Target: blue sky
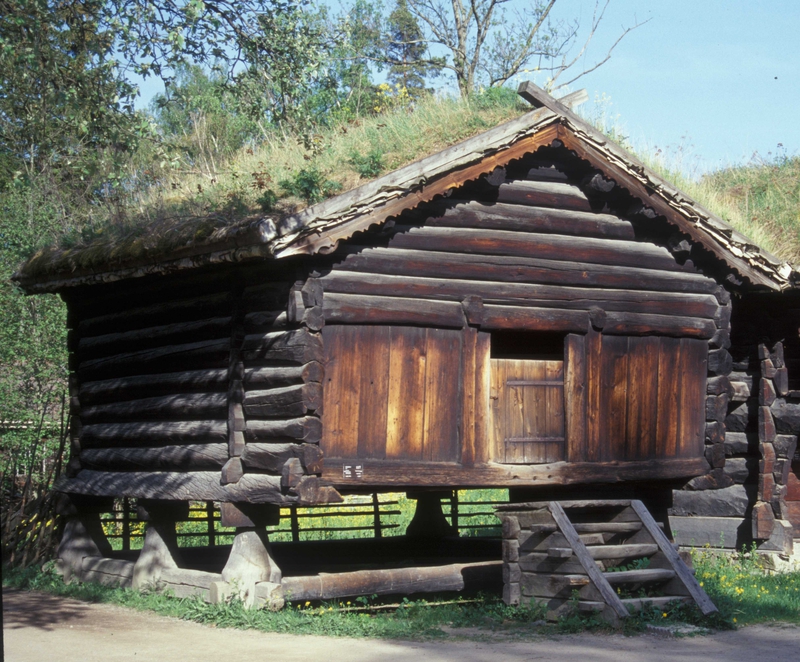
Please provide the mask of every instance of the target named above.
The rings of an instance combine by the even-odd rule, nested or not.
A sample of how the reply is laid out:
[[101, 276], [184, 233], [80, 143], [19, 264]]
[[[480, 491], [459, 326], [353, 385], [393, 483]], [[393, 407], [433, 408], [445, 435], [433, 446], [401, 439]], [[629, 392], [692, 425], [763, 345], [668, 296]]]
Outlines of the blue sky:
[[[611, 99], [607, 111], [616, 117], [634, 144], [663, 149], [678, 159], [683, 152], [683, 167], [701, 171], [749, 161], [757, 153], [763, 158], [776, 155], [779, 142], [788, 155], [800, 154], [800, 4], [796, 0], [612, 0], [601, 33], [596, 36], [595, 56], [603, 53], [602, 45], [611, 43], [622, 26], [650, 18], [649, 22], [625, 37], [608, 63], [575, 85], [586, 88], [592, 98], [604, 94]], [[571, 6], [580, 5], [587, 23], [594, 1], [562, 2], [560, 9], [565, 15]]]
[[[625, 27], [649, 19], [647, 23], [627, 35], [604, 66], [580, 80], [572, 89], [586, 88], [592, 99], [605, 98], [600, 108], [582, 108], [587, 113], [605, 112], [637, 148], [660, 149], [689, 175], [749, 161], [756, 155], [770, 159], [780, 151], [792, 156], [800, 153], [800, 0], [612, 0], [603, 22], [585, 57], [587, 67], [601, 57]], [[589, 25], [595, 0], [559, 0], [554, 10], [554, 18], [580, 18], [583, 25]], [[144, 105], [157, 88], [148, 80], [139, 104]], [[326, 0], [334, 8], [338, 0]]]

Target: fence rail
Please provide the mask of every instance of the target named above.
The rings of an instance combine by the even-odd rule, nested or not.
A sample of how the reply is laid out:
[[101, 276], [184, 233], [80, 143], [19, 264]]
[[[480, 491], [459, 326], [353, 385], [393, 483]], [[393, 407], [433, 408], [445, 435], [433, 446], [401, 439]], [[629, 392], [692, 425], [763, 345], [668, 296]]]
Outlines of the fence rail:
[[[280, 525], [268, 527], [271, 540], [292, 540], [344, 537], [335, 534], [369, 533], [369, 537], [382, 538], [385, 534], [396, 535], [404, 533], [405, 526], [413, 513], [414, 503], [391, 498], [382, 501], [376, 492], [366, 500], [362, 497], [357, 500], [318, 507], [282, 507]], [[461, 499], [457, 491], [453, 491], [450, 497], [442, 499], [443, 513], [458, 534], [474, 532], [499, 533], [500, 525], [491, 507], [506, 503], [508, 500], [476, 501]], [[219, 506], [213, 502], [191, 502], [189, 516], [179, 521], [177, 529], [178, 539], [185, 542], [205, 538], [209, 546], [229, 543], [235, 531], [222, 527]], [[114, 547], [126, 551], [142, 546], [144, 531], [144, 522], [138, 518], [134, 499], [125, 498], [115, 501], [115, 510], [101, 517], [106, 534]], [[355, 518], [368, 518], [366, 523]]]

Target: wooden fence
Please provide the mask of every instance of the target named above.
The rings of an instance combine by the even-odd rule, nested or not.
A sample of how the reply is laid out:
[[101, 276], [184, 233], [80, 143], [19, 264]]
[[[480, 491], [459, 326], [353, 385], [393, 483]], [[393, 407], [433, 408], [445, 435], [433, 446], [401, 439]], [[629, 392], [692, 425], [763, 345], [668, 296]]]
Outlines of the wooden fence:
[[[305, 539], [378, 538], [402, 534], [413, 513], [415, 501], [399, 501], [396, 494], [373, 494], [369, 496], [357, 497], [344, 503], [313, 507], [296, 507], [282, 508], [280, 525], [268, 527], [271, 541], [296, 541]], [[458, 491], [453, 491], [450, 497], [442, 500], [443, 513], [459, 535], [483, 535], [500, 536], [500, 525], [494, 514], [493, 507], [508, 500], [473, 500], [459, 496]], [[191, 502], [188, 517], [178, 523], [178, 537], [180, 546], [213, 546], [231, 543], [234, 530], [221, 527], [219, 505], [209, 502]], [[126, 551], [142, 547], [144, 524], [137, 516], [135, 500], [126, 498], [115, 501], [115, 510], [101, 517], [106, 534], [115, 549]]]

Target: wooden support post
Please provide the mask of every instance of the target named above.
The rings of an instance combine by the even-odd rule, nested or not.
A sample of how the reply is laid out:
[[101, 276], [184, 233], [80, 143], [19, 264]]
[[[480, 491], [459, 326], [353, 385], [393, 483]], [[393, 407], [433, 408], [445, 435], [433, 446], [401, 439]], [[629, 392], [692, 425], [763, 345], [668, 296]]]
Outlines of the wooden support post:
[[57, 568], [66, 583], [73, 578], [80, 579], [80, 575], [84, 557], [101, 557], [111, 553], [111, 547], [102, 529], [99, 513], [89, 513], [73, 516], [67, 519], [61, 541], [57, 550]]
[[458, 489], [452, 491], [451, 500], [451, 511], [450, 515], [451, 521], [451, 525], [453, 528], [455, 535], [458, 536], [459, 534], [459, 506]]
[[425, 538], [439, 538], [454, 535], [454, 529], [447, 521], [442, 511], [441, 500], [447, 493], [437, 492], [421, 492], [419, 493], [409, 493], [408, 498], [417, 500], [415, 513], [407, 528], [406, 535], [410, 537]]
[[74, 578], [80, 579], [83, 559], [90, 556], [103, 556], [111, 553], [111, 546], [103, 531], [100, 514], [113, 510], [113, 500], [104, 498], [100, 499], [78, 495], [61, 494], [56, 502], [56, 512], [66, 520], [63, 534], [56, 553], [58, 570], [66, 582]]
[[256, 584], [264, 582], [277, 585], [281, 583], [281, 571], [273, 559], [266, 531], [260, 528], [238, 527], [228, 560], [222, 572], [223, 581], [233, 586], [247, 607], [253, 607], [256, 603]]
[[181, 560], [177, 540], [176, 521], [188, 518], [188, 503], [140, 499], [137, 505], [139, 518], [147, 522], [144, 543], [134, 566], [132, 581], [132, 588], [139, 589], [157, 584], [164, 570], [173, 570], [180, 567]]

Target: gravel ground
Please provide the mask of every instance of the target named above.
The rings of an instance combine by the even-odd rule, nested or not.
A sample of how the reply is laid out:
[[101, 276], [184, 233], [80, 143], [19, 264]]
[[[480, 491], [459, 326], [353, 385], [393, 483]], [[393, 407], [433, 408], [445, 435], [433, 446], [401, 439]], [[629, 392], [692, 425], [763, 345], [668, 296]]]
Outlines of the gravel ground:
[[651, 635], [632, 637], [587, 634], [549, 637], [522, 642], [495, 638], [490, 641], [455, 640], [427, 642], [334, 638], [219, 629], [119, 607], [89, 603], [33, 592], [3, 590], [3, 629], [5, 660], [9, 662], [111, 662], [135, 660], [182, 662], [202, 660], [264, 661], [271, 658], [286, 662], [315, 660], [357, 662], [421, 662], [457, 662], [537, 660], [596, 660], [612, 662], [664, 661], [685, 662], [697, 660], [727, 662], [798, 659], [800, 648], [800, 628], [788, 625], [754, 626], [707, 636], [668, 638]]

